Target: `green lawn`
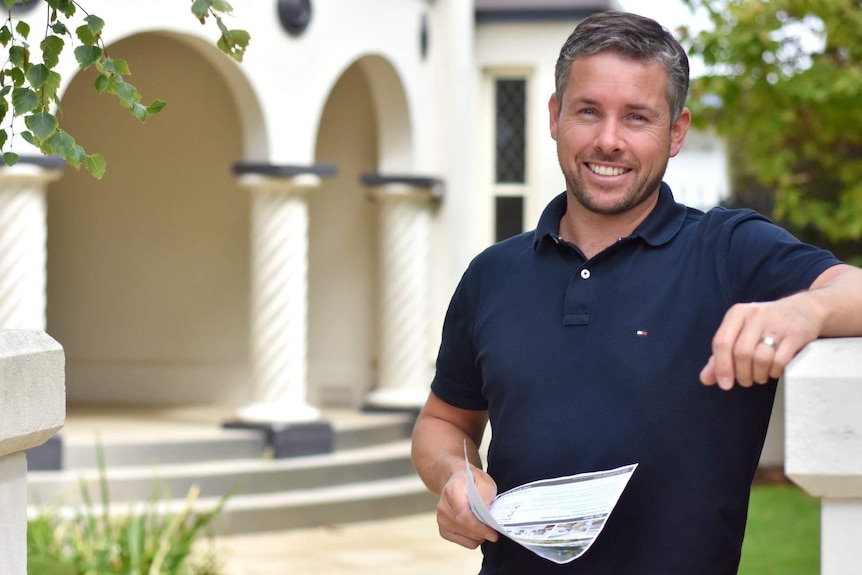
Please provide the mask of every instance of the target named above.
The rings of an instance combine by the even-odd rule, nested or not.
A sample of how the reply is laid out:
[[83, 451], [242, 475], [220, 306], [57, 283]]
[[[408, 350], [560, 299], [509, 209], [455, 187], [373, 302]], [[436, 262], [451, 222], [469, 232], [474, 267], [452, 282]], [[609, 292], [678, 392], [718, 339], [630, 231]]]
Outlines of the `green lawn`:
[[748, 521], [739, 575], [818, 575], [820, 571], [820, 509], [819, 500], [811, 497], [795, 486], [785, 485], [765, 485], [753, 487], [749, 511]]

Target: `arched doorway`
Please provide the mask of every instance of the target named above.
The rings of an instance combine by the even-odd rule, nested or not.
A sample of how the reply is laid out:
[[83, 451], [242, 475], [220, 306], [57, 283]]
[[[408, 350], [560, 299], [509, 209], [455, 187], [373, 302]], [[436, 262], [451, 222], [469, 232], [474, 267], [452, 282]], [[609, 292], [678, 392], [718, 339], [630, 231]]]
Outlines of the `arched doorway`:
[[367, 188], [360, 183], [360, 175], [385, 170], [409, 170], [412, 157], [409, 120], [403, 87], [392, 66], [381, 57], [371, 56], [357, 61], [342, 74], [331, 91], [320, 120], [316, 149], [316, 161], [338, 166], [338, 176], [324, 181], [309, 197], [309, 399], [316, 404], [360, 406], [365, 395], [376, 384], [379, 334], [379, 284], [378, 209]]
[[169, 102], [163, 112], [142, 125], [109, 96], [94, 93], [92, 75], [85, 72], [74, 78], [63, 97], [63, 126], [90, 152], [101, 151], [109, 164], [104, 180], [94, 181], [87, 173], [70, 170], [48, 190], [48, 276], [47, 329], [66, 349], [69, 402], [160, 404], [241, 403], [248, 396], [249, 198], [237, 189], [229, 167], [243, 155], [242, 130], [237, 107], [222, 77], [202, 54], [171, 36], [142, 33], [115, 43], [108, 50], [131, 63], [133, 82], [147, 102], [156, 96]]

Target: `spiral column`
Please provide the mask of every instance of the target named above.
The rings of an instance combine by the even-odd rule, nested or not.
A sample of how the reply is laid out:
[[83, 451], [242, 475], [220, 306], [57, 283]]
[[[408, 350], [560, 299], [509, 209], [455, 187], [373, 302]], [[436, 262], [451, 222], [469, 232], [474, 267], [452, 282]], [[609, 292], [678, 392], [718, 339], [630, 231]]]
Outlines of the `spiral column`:
[[279, 423], [311, 421], [319, 418], [319, 410], [307, 403], [308, 213], [307, 194], [320, 183], [319, 176], [307, 174], [293, 177], [276, 178], [258, 175], [244, 175], [239, 178], [239, 185], [251, 193], [251, 363], [253, 390], [252, 402], [238, 410], [237, 417], [246, 422]]
[[62, 160], [55, 161], [51, 158], [41, 158], [30, 163], [25, 159], [17, 165], [0, 169], [0, 329], [27, 329], [44, 330], [46, 326], [46, 253], [47, 226], [46, 193], [48, 184], [62, 176]]
[[430, 231], [432, 211], [439, 181], [427, 179], [385, 179], [374, 190], [374, 196], [380, 205], [380, 254], [381, 258], [380, 305], [381, 316], [379, 370], [378, 386], [366, 398], [367, 408], [392, 409], [412, 409], [421, 407], [427, 398], [431, 374], [431, 359], [429, 353], [429, 293]]

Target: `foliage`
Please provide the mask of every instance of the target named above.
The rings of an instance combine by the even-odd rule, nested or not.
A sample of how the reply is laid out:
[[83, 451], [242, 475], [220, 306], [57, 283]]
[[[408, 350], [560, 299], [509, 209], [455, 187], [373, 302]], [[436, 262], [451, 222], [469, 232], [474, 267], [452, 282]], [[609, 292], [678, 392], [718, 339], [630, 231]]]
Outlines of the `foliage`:
[[773, 216], [796, 232], [806, 232], [835, 244], [862, 240], [862, 42], [862, 3], [858, 0], [683, 0], [691, 7], [706, 9], [713, 27], [695, 34], [683, 29], [683, 40], [692, 55], [702, 57], [708, 73], [692, 82], [691, 106], [700, 127], [711, 126], [728, 139], [735, 153], [733, 166], [736, 193], [766, 192], [772, 195]]
[[[95, 83], [96, 92], [116, 95], [121, 105], [142, 121], [164, 109], [165, 102], [157, 99], [145, 105], [138, 91], [127, 79], [131, 72], [125, 60], [109, 57], [102, 38], [105, 22], [95, 14], [87, 13], [77, 0], [44, 0], [48, 6], [44, 37], [38, 42], [38, 52], [31, 43], [29, 23], [13, 17], [12, 9], [20, 0], [3, 0], [8, 14], [5, 22], [0, 29], [0, 43], [7, 51], [7, 60], [0, 70], [0, 150], [4, 150], [3, 159], [7, 165], [14, 165], [20, 158], [7, 148], [16, 135], [38, 148], [42, 153], [59, 155], [70, 165], [76, 168], [83, 166], [96, 178], [102, 178], [106, 168], [105, 159], [98, 153], [88, 154], [71, 135], [60, 128], [58, 118], [60, 107], [58, 92], [63, 80], [57, 69], [63, 51], [70, 47], [81, 71], [93, 67], [98, 73]], [[247, 31], [227, 28], [222, 17], [232, 12], [232, 6], [225, 0], [191, 0], [191, 13], [204, 25], [210, 17], [215, 21], [220, 33], [217, 45], [220, 50], [240, 63], [250, 40]], [[16, 134], [16, 118], [22, 118], [25, 126]]]
[[80, 490], [83, 504], [72, 517], [67, 517], [59, 510], [43, 513], [28, 522], [28, 572], [37, 575], [218, 575], [219, 571], [213, 553], [201, 555], [198, 543], [216, 516], [220, 513], [230, 494], [224, 496], [213, 509], [204, 513], [194, 513], [193, 507], [199, 492], [197, 487], [191, 487], [182, 510], [175, 514], [166, 513], [155, 489], [150, 500], [137, 509], [118, 515], [112, 514], [102, 452], [99, 448], [101, 510], [92, 502], [88, 485], [81, 483]]
[[762, 485], [753, 487], [749, 510], [745, 541], [743, 547], [739, 575], [818, 575], [820, 571], [820, 521], [818, 500], [809, 496], [797, 487], [789, 485]]

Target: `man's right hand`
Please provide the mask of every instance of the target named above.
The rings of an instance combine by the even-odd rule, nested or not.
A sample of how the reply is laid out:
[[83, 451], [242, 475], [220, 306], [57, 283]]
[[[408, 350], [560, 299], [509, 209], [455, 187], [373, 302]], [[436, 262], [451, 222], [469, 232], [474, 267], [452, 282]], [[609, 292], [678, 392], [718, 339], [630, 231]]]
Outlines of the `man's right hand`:
[[[443, 489], [437, 507], [437, 520], [440, 534], [444, 539], [473, 550], [486, 540], [493, 542], [497, 541], [499, 534], [495, 530], [481, 522], [471, 510], [467, 493], [467, 477], [466, 470], [462, 469], [453, 473]], [[497, 490], [496, 483], [487, 473], [475, 466], [471, 466], [471, 470], [477, 489], [488, 507], [496, 495]]]

